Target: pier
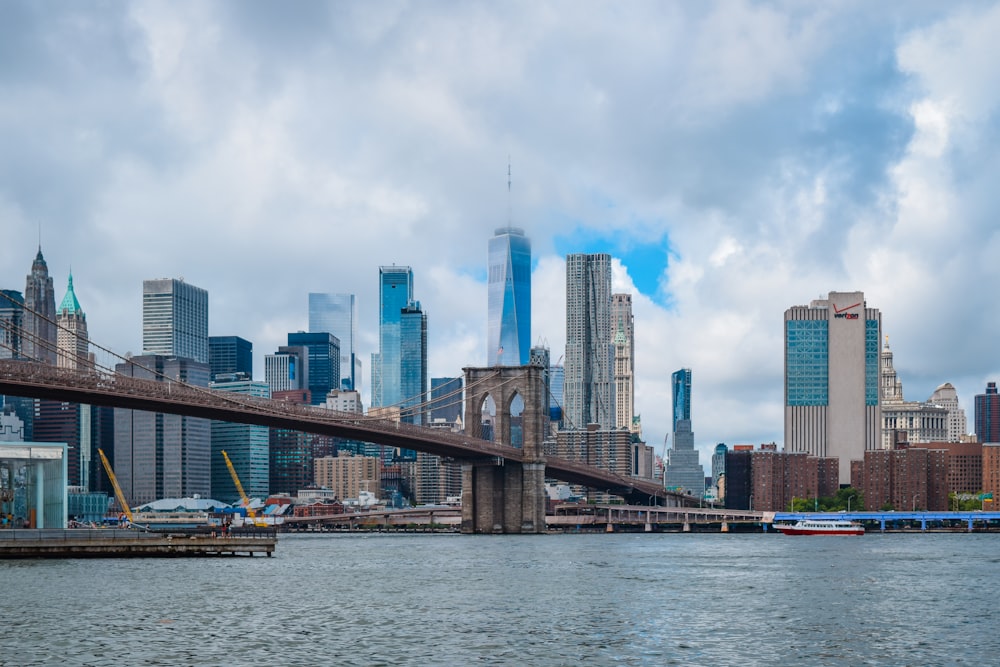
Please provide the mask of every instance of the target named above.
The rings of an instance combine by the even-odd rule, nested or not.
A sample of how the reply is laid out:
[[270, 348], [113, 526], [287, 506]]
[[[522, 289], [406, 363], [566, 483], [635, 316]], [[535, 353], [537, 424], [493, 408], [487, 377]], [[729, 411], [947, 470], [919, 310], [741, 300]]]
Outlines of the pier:
[[0, 559], [43, 558], [97, 558], [251, 556], [262, 553], [270, 558], [276, 546], [277, 536], [273, 529], [254, 529], [229, 533], [199, 532], [147, 532], [125, 529], [0, 529]]

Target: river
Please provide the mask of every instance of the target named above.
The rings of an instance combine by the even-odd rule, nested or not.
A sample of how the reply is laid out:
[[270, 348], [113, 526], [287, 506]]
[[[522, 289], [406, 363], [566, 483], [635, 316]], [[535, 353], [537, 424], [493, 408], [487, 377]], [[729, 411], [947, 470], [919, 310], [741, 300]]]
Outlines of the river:
[[1000, 640], [994, 615], [1000, 595], [1000, 534], [870, 534], [863, 537], [792, 537], [770, 534], [612, 534], [521, 536], [326, 534], [282, 536], [273, 558], [131, 559], [0, 561], [0, 665], [818, 665], [987, 665], [1000, 661]]

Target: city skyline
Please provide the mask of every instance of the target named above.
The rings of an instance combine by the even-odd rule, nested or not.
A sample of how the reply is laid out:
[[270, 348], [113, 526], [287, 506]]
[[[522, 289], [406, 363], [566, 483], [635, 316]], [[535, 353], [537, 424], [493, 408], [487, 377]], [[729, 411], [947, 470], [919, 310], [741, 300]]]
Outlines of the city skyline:
[[[64, 286], [71, 268], [92, 339], [119, 352], [139, 353], [141, 280], [157, 276], [183, 276], [212, 295], [210, 335], [237, 335], [253, 342], [256, 372], [289, 332], [309, 329], [302, 304], [309, 291], [357, 294], [361, 360], [377, 349], [377, 293], [370, 276], [376, 265], [412, 265], [429, 319], [428, 374], [455, 377], [463, 363], [479, 363], [486, 345], [487, 276], [482, 249], [491, 231], [513, 219], [532, 240], [532, 345], [545, 341], [556, 361], [564, 350], [565, 255], [581, 252], [613, 255], [613, 292], [632, 294], [635, 319], [635, 403], [648, 443], [658, 443], [669, 430], [670, 371], [690, 366], [698, 377], [697, 435], [704, 462], [715, 442], [782, 442], [782, 311], [831, 290], [861, 290], [880, 307], [907, 393], [922, 399], [949, 381], [971, 419], [973, 397], [1000, 374], [991, 334], [1000, 316], [972, 297], [995, 280], [996, 213], [990, 186], [997, 178], [996, 48], [987, 36], [1000, 27], [996, 5], [919, 3], [873, 7], [705, 3], [615, 8], [595, 4], [555, 27], [545, 6], [512, 9], [410, 6], [395, 14], [382, 7], [330, 7], [283, 17], [279, 32], [266, 8], [220, 5], [180, 7], [4, 4], [0, 18], [20, 44], [1, 76], [11, 111], [0, 122], [0, 214], [6, 238], [0, 248], [0, 288], [21, 291], [39, 240], [56, 285]], [[506, 191], [508, 154], [517, 165], [519, 188]], [[83, 26], [101, 26], [101, 40]]]

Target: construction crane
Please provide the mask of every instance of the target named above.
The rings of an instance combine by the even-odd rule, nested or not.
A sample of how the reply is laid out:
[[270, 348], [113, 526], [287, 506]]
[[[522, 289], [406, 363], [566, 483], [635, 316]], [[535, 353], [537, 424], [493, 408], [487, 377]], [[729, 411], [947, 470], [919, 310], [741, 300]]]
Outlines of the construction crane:
[[100, 458], [107, 474], [111, 482], [117, 499], [130, 524], [134, 523], [133, 515], [110, 464], [102, 449], [99, 448], [98, 451]]
[[246, 509], [248, 517], [254, 519], [253, 523], [257, 526], [267, 526], [266, 522], [255, 520], [256, 515], [250, 506], [250, 500], [246, 493], [240, 481], [234, 466], [225, 450], [220, 450], [237, 491], [241, 499], [242, 503]]

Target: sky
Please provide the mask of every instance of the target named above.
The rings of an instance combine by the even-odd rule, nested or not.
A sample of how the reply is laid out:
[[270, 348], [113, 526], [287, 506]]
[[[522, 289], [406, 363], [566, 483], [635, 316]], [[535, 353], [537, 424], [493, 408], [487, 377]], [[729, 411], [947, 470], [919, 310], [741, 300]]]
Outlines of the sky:
[[604, 251], [614, 256], [613, 290], [634, 295], [636, 403], [646, 441], [660, 453], [670, 424], [670, 373], [692, 368], [692, 430], [706, 468], [714, 444], [783, 442], [783, 311], [836, 291], [864, 291], [868, 306], [879, 308], [907, 400], [926, 400], [941, 383], [952, 382], [972, 424], [973, 397], [999, 376], [1000, 280], [1000, 4], [983, 2], [588, 2], [99, 2], [6, 2], [0, 8], [0, 288], [23, 290], [39, 241], [61, 301], [70, 271], [94, 341], [121, 353], [141, 353], [141, 288], [144, 278], [179, 277], [210, 292], [210, 335], [240, 335], [254, 343], [256, 377], [263, 378], [263, 357], [307, 325], [308, 292], [356, 293], [365, 403], [369, 403], [371, 354], [377, 348], [378, 266], [411, 265], [415, 295], [428, 314], [429, 376], [459, 376], [462, 366], [486, 366], [486, 246], [496, 227], [523, 227], [533, 244], [532, 340], [561, 357], [565, 342], [565, 254]]

